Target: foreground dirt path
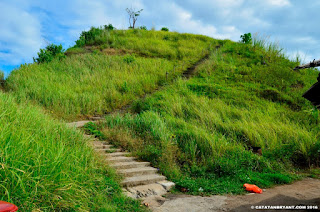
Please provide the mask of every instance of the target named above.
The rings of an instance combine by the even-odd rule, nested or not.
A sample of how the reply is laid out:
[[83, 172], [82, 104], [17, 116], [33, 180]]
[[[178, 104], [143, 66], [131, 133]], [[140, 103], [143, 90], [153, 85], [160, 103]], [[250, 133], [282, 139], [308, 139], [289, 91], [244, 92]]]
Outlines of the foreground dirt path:
[[[261, 194], [253, 194], [230, 196], [213, 196], [207, 197], [183, 195], [176, 195], [172, 194], [167, 196], [165, 201], [157, 204], [151, 205], [151, 210], [159, 212], [167, 212], [171, 211], [178, 212], [187, 212], [218, 211], [216, 212], [225, 211], [245, 212], [250, 211], [262, 211], [255, 208], [257, 206], [296, 206], [301, 205], [302, 207], [307, 206], [316, 206], [320, 209], [320, 179], [315, 179], [307, 178], [289, 185], [278, 186], [273, 188], [267, 189]], [[300, 209], [300, 210], [291, 209], [289, 210], [275, 210], [278, 211], [305, 211]], [[318, 211], [314, 209], [313, 210], [309, 209], [308, 211]], [[264, 211], [274, 211], [272, 210], [261, 210]]]

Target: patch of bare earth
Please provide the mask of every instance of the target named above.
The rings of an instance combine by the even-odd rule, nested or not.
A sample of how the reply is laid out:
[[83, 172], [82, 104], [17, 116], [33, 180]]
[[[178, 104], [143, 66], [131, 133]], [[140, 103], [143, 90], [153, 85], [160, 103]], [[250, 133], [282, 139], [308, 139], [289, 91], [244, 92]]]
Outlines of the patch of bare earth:
[[[162, 212], [167, 212], [171, 211], [180, 212], [187, 212], [218, 211], [216, 212], [225, 211], [245, 212], [250, 211], [273, 211], [275, 210], [258, 210], [258, 207], [263, 206], [297, 206], [302, 209], [278, 210], [275, 211], [304, 211], [309, 205], [314, 208], [316, 207], [320, 208], [320, 180], [318, 179], [307, 178], [289, 185], [283, 185], [268, 189], [267, 189], [261, 194], [252, 194], [231, 196], [233, 195], [223, 196], [218, 195], [207, 197], [183, 195], [168, 195], [162, 205], [151, 206], [153, 211]], [[307, 211], [318, 211], [315, 209], [310, 209]]]

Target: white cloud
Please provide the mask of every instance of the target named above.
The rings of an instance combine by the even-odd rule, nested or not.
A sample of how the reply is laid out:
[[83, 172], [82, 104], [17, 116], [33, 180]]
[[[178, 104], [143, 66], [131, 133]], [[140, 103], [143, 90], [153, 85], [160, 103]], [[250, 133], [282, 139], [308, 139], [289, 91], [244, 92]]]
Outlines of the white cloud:
[[312, 45], [316, 45], [320, 43], [312, 37], [310, 36], [303, 36], [305, 37], [300, 37], [294, 38], [292, 39], [294, 43], [305, 44]]
[[15, 65], [20, 63], [27, 62], [32, 60], [32, 56], [34, 56], [41, 46], [42, 42], [41, 29], [41, 25], [39, 21], [31, 14], [19, 8], [4, 2], [0, 2], [0, 31], [1, 29], [0, 38], [0, 60], [7, 65]]
[[290, 6], [291, 4], [289, 0], [266, 0], [266, 3], [270, 5], [279, 7]]
[[193, 32], [198, 34], [202, 34], [210, 36], [212, 36], [216, 33], [216, 29], [214, 26], [210, 25], [206, 25], [201, 22], [202, 21], [192, 19], [192, 14], [180, 8], [176, 8], [176, 18], [175, 22], [176, 22], [178, 27], [181, 31], [188, 32]]
[[[238, 7], [242, 5], [244, 1], [245, 0], [197, 0], [196, 3], [199, 4], [207, 5], [207, 7], [216, 7], [229, 8]], [[193, 0], [189, 0], [189, 2], [194, 2]]]
[[237, 39], [240, 35], [240, 30], [236, 27], [232, 25], [221, 26], [218, 28], [215, 26], [211, 24], [206, 24], [199, 20], [193, 18], [191, 12], [187, 11], [180, 7], [174, 4], [171, 4], [170, 7], [172, 11], [171, 11], [174, 15], [175, 16], [171, 18], [174, 20], [173, 23], [177, 31], [184, 32], [189, 32], [193, 33], [206, 35], [214, 38], [221, 39], [230, 39], [237, 40]]
[[59, 0], [53, 1], [45, 0], [0, 0], [0, 68], [9, 65], [18, 65], [25, 62], [30, 62], [44, 42], [44, 37], [51, 42], [62, 43], [67, 47], [74, 44], [82, 30], [86, 30], [93, 26], [97, 26], [111, 23], [118, 28], [128, 28], [128, 18], [125, 9], [132, 6], [136, 9], [144, 9], [139, 18], [137, 25], [146, 25], [149, 29], [153, 26], [157, 29], [164, 26], [169, 27], [170, 30], [208, 35], [215, 38], [239, 40], [241, 34], [249, 32], [258, 32], [278, 38], [281, 43], [293, 55], [299, 50], [299, 54], [307, 60], [320, 58], [318, 37], [320, 33], [316, 27], [316, 21], [319, 16], [317, 8], [319, 3], [312, 0], [299, 1], [281, 0], [266, 0], [262, 1], [252, 0], [166, 0], [159, 1], [153, 0]]

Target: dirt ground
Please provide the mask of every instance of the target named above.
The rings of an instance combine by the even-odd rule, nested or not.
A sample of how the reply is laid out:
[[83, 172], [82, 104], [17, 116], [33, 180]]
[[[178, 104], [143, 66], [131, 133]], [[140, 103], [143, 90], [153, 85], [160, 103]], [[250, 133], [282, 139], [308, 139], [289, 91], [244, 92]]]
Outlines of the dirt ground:
[[258, 207], [265, 206], [288, 206], [293, 207], [286, 210], [284, 209], [278, 209], [275, 211], [319, 211], [315, 208], [320, 208], [320, 180], [318, 179], [307, 178], [289, 185], [284, 185], [264, 190], [263, 194], [256, 194], [248, 193], [247, 195], [225, 196], [213, 196], [207, 197], [171, 194], [167, 195], [164, 201], [158, 202], [158, 204], [150, 205], [152, 210], [158, 212], [182, 212], [223, 211], [247, 212], [248, 211], [274, 211], [270, 209], [264, 210]]

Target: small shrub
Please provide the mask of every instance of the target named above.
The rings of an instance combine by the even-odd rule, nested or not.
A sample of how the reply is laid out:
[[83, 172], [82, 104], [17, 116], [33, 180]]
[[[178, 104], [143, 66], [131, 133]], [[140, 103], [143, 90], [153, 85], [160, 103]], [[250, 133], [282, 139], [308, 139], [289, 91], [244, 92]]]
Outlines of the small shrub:
[[0, 81], [4, 79], [4, 74], [0, 69]]
[[128, 55], [124, 57], [123, 61], [129, 64], [135, 61], [136, 59], [134, 55]]
[[170, 30], [166, 27], [162, 27], [161, 30], [162, 31], [168, 31]]
[[252, 38], [251, 33], [245, 33], [245, 34], [240, 36], [241, 40], [241, 42], [247, 44], [251, 44], [252, 42]]
[[94, 54], [101, 54], [101, 51], [99, 49], [95, 49], [91, 52]]
[[4, 74], [0, 69], [0, 90], [3, 86], [5, 81], [4, 80]]
[[107, 24], [109, 25], [104, 25], [104, 29], [110, 31], [115, 29], [115, 27], [111, 24]]
[[40, 52], [36, 53], [38, 54], [38, 58], [33, 58], [34, 62], [41, 63], [45, 62], [49, 62], [53, 60], [54, 58], [58, 58], [60, 59], [65, 57], [64, 52], [65, 51], [60, 43], [60, 45], [50, 44], [52, 45], [48, 45], [45, 49], [40, 49]]
[[127, 84], [127, 82], [125, 82], [120, 86], [119, 91], [122, 93], [126, 93], [130, 90]]
[[[94, 44], [96, 38], [102, 34], [103, 30], [102, 28], [90, 27], [92, 28], [88, 31], [83, 31], [80, 36], [79, 40], [76, 41], [76, 46], [79, 47], [83, 47], [85, 45], [89, 45]], [[109, 24], [107, 27], [113, 27], [113, 26]]]
[[140, 26], [139, 28], [142, 30], [147, 30], [147, 27], [145, 26]]
[[97, 139], [98, 138], [102, 140], [106, 138], [105, 137], [99, 129], [97, 125], [98, 124], [92, 123], [94, 122], [90, 122], [86, 124], [85, 123], [84, 128], [87, 133], [94, 135]]
[[163, 40], [170, 40], [170, 37], [167, 35], [166, 34], [163, 38]]

